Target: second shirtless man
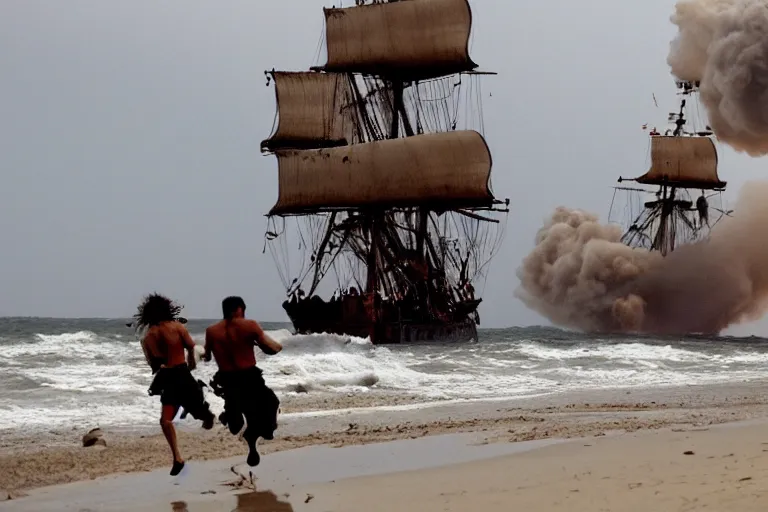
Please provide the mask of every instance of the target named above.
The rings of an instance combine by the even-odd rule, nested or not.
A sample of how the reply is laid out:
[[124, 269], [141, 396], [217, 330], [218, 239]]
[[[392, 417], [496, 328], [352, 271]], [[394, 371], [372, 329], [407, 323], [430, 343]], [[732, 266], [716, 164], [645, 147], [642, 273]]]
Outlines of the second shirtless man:
[[248, 465], [253, 466], [259, 465], [260, 457], [256, 446], [259, 436], [270, 441], [277, 426], [279, 401], [273, 391], [266, 386], [261, 370], [256, 365], [254, 348], [258, 346], [265, 354], [274, 355], [282, 350], [282, 346], [267, 335], [256, 321], [244, 318], [246, 306], [241, 297], [231, 296], [222, 301], [223, 320], [206, 328], [204, 361], [210, 361], [212, 355], [219, 369], [211, 383], [215, 392], [224, 398], [225, 406], [220, 420], [229, 427], [230, 432], [234, 435], [238, 434], [245, 421], [247, 425], [243, 436], [249, 446]]
[[179, 320], [178, 315], [181, 308], [167, 297], [157, 294], [152, 294], [145, 297], [134, 316], [137, 329], [146, 331], [141, 343], [147, 362], [154, 376], [149, 392], [150, 395], [159, 395], [162, 406], [160, 424], [171, 450], [173, 458], [172, 476], [178, 475], [186, 464], [179, 451], [173, 420], [181, 406], [195, 418], [203, 422], [203, 428], [209, 429], [213, 427], [215, 418], [204, 398], [202, 390], [191, 373], [195, 366], [194, 350], [195, 344], [186, 328]]

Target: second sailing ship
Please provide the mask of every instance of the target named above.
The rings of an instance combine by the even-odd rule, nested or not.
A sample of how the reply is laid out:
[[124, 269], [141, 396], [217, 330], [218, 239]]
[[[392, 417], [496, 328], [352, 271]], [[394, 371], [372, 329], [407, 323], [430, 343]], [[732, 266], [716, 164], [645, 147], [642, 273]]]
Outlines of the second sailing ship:
[[[639, 184], [656, 187], [655, 191], [642, 188], [619, 186], [616, 190], [642, 197], [654, 194], [654, 199], [643, 201], [639, 208], [630, 208], [628, 225], [621, 242], [634, 247], [640, 247], [666, 255], [681, 245], [695, 242], [706, 238], [711, 228], [725, 215], [730, 214], [719, 207], [710, 207], [710, 200], [714, 196], [721, 200], [721, 195], [727, 184], [718, 177], [718, 156], [711, 129], [707, 126], [698, 128], [687, 128], [686, 103], [698, 93], [699, 83], [678, 81], [677, 86], [683, 96], [679, 110], [668, 115], [672, 126], [662, 133], [653, 128], [650, 133], [650, 168], [646, 173], [636, 178], [619, 178], [618, 182], [633, 181]], [[699, 197], [693, 200], [695, 191], [699, 191]], [[710, 219], [710, 210], [714, 210], [715, 215]]]

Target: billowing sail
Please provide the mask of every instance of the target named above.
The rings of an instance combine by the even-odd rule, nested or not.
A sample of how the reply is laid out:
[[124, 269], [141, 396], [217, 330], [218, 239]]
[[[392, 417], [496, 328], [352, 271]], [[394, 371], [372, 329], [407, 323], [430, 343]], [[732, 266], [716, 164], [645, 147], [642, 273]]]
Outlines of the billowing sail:
[[494, 199], [488, 185], [491, 168], [491, 155], [483, 137], [475, 131], [456, 131], [372, 142], [328, 149], [308, 150], [282, 150], [276, 152], [279, 165], [279, 197], [270, 214], [286, 214], [309, 213], [333, 208], [354, 209], [374, 206], [385, 207], [433, 205], [437, 209], [490, 206]]
[[647, 173], [635, 180], [639, 183], [653, 185], [665, 185], [685, 188], [708, 189], [722, 189], [727, 184], [719, 179], [717, 171], [718, 157], [714, 143], [709, 137], [651, 136], [651, 167]]
[[346, 76], [334, 73], [302, 72], [272, 72], [275, 83], [278, 117], [278, 124], [274, 134], [262, 143], [262, 150], [274, 150], [282, 148], [298, 148], [307, 149], [340, 146], [352, 143], [353, 125], [352, 117], [346, 114], [351, 101], [349, 84]]
[[324, 9], [326, 20], [326, 38], [328, 59], [324, 69], [328, 71], [370, 73], [368, 74], [396, 76], [401, 79], [427, 79], [472, 70], [478, 66], [469, 58], [468, 44], [471, 28], [472, 16], [467, 0], [404, 0], [395, 2], [381, 3], [345, 8]]

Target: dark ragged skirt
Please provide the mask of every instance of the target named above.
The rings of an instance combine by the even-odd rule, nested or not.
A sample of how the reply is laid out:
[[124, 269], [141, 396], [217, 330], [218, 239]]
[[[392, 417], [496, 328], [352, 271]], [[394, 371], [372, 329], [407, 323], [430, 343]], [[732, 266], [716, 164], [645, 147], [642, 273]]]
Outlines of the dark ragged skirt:
[[151, 396], [160, 395], [161, 404], [184, 408], [185, 412], [191, 414], [196, 420], [205, 420], [214, 414], [209, 410], [209, 404], [206, 402], [200, 382], [193, 377], [187, 363], [173, 367], [167, 367], [161, 368], [157, 371], [148, 391]]
[[277, 424], [277, 417], [280, 404], [279, 400], [275, 394], [266, 384], [263, 377], [262, 370], [255, 366], [248, 369], [228, 372], [218, 371], [210, 382], [211, 387], [216, 395], [224, 399], [224, 412], [220, 415], [219, 420], [228, 427], [232, 435], [237, 435], [245, 424], [247, 425], [244, 435], [244, 439], [255, 441], [259, 436], [268, 441], [273, 439]]

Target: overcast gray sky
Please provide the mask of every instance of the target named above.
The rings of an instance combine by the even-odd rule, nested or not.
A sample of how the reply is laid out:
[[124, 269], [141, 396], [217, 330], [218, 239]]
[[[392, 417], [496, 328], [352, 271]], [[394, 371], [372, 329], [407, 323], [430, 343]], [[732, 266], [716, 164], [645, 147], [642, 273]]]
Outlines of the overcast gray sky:
[[[270, 255], [262, 253], [265, 213], [277, 199], [275, 158], [261, 156], [258, 143], [269, 134], [274, 114], [274, 90], [265, 86], [264, 69], [303, 70], [314, 64], [323, 24], [322, 7], [334, 5], [328, 0], [257, 1], [149, 0], [116, 1], [98, 0], [2, 0], [0, 10], [0, 315], [70, 316], [127, 316], [143, 294], [156, 289], [180, 300], [191, 317], [217, 317], [222, 296], [243, 294], [253, 317], [265, 320], [287, 320], [282, 310], [283, 288]], [[473, 0], [474, 32], [471, 56], [484, 69], [500, 73], [483, 81], [485, 129], [494, 160], [493, 187], [496, 195], [512, 199], [505, 244], [493, 263], [481, 311], [484, 327], [546, 323], [512, 296], [518, 283], [515, 272], [543, 219], [558, 205], [585, 208], [606, 217], [617, 175], [640, 175], [647, 164], [647, 139], [640, 127], [645, 123], [662, 125], [677, 101], [665, 57], [675, 28], [669, 21], [674, 1], [556, 0]], [[731, 200], [745, 181], [765, 175], [764, 164], [726, 149], [721, 155], [721, 176], [728, 181]]]

